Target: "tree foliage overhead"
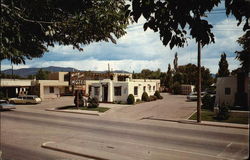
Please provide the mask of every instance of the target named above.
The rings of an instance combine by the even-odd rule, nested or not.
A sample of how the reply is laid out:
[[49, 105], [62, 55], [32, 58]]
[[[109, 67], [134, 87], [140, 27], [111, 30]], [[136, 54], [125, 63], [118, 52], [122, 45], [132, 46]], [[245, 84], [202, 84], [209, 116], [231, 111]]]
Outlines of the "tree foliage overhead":
[[[214, 35], [211, 31], [212, 25], [208, 23], [208, 21], [203, 18], [207, 13], [212, 11], [213, 8], [219, 4], [222, 0], [132, 0], [132, 10], [131, 14], [136, 22], [142, 15], [146, 20], [144, 26], [144, 30], [147, 30], [149, 28], [156, 32], [159, 32], [161, 40], [165, 46], [169, 44], [171, 50], [174, 46], [183, 47], [186, 42], [187, 36], [187, 30], [190, 30], [190, 36], [196, 40], [201, 42], [202, 46], [206, 45], [214, 41]], [[242, 20], [245, 20], [244, 31], [250, 28], [249, 26], [250, 10], [250, 2], [246, 0], [226, 0], [224, 1], [227, 15], [233, 14], [239, 22], [238, 25], [241, 24]]]
[[242, 70], [246, 73], [249, 73], [250, 71], [250, 31], [247, 31], [243, 36], [238, 39], [238, 43], [243, 47], [243, 50], [239, 51], [236, 51], [237, 56], [236, 58], [241, 62], [241, 66]]
[[225, 0], [225, 2], [226, 14], [229, 15], [231, 14], [235, 16], [235, 17], [238, 21], [238, 24], [236, 25], [240, 25], [243, 20], [245, 20], [245, 23], [243, 27], [243, 31], [246, 31], [250, 29], [250, 23], [249, 25], [250, 17], [250, 1], [248, 0]]
[[221, 58], [219, 62], [219, 67], [217, 75], [217, 77], [228, 77], [230, 74], [228, 67], [228, 63], [226, 59], [226, 55], [227, 54], [223, 53], [221, 54]]
[[82, 45], [86, 45], [92, 42], [107, 41], [111, 41], [115, 43], [115, 39], [120, 37], [126, 33], [124, 29], [126, 28], [129, 22], [127, 7], [125, 4], [125, 0], [101, 0], [97, 1], [93, 0], [73, 0], [69, 1], [65, 0], [48, 0], [44, 1], [36, 0], [31, 1], [23, 0], [1, 0], [1, 55], [0, 59], [7, 59], [16, 64], [25, 63], [25, 59], [31, 59], [35, 57], [40, 57], [47, 51], [48, 46], [54, 46], [55, 44], [64, 45], [71, 45], [78, 50], [82, 50]]

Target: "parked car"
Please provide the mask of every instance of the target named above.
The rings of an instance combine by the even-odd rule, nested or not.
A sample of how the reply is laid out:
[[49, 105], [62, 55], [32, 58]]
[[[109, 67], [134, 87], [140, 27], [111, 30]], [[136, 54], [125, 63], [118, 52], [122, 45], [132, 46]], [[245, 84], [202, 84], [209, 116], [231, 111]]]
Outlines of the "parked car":
[[7, 103], [9, 102], [5, 100], [0, 100], [0, 110], [7, 110], [16, 109], [15, 106], [15, 105]]
[[[187, 96], [187, 100], [192, 101], [197, 101], [198, 97], [197, 99], [197, 92], [192, 92], [188, 95]], [[201, 92], [201, 98], [203, 98], [205, 94], [205, 92]]]
[[41, 98], [37, 97], [39, 96], [33, 95], [28, 95], [24, 96], [20, 96], [16, 98], [10, 98], [9, 101], [11, 104], [36, 104], [41, 103]]

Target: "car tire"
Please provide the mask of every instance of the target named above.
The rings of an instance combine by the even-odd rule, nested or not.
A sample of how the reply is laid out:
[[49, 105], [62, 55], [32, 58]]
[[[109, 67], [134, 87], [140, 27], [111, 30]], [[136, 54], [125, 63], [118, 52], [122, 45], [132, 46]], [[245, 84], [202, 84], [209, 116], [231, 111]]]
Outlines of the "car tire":
[[14, 101], [11, 101], [8, 103], [13, 104], [14, 104]]

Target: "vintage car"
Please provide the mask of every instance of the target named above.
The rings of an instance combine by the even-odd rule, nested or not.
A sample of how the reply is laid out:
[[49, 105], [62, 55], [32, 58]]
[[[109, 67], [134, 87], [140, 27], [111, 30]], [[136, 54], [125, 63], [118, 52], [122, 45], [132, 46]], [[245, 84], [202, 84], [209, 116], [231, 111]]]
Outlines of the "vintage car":
[[3, 110], [7, 110], [16, 109], [15, 106], [15, 105], [7, 103], [9, 102], [5, 100], [0, 100], [0, 110], [2, 111]]
[[[187, 100], [192, 101], [197, 101], [198, 97], [197, 99], [197, 92], [192, 92], [188, 95], [187, 96]], [[205, 92], [201, 92], [201, 98], [203, 98], [205, 94]]]
[[41, 98], [37, 97], [39, 96], [33, 95], [26, 95], [24, 96], [20, 96], [16, 98], [11, 98], [9, 99], [9, 103], [14, 104], [36, 104], [41, 103]]

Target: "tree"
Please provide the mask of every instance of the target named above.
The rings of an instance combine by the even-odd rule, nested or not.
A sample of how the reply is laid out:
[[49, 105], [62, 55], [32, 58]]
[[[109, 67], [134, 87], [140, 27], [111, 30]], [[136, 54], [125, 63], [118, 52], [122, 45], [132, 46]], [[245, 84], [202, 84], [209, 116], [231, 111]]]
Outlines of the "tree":
[[[190, 64], [179, 66], [178, 67], [178, 71], [174, 76], [174, 82], [177, 81], [182, 84], [198, 85], [197, 84], [197, 74], [196, 69], [197, 71], [197, 66], [194, 64], [188, 63]], [[204, 90], [209, 87], [214, 83], [214, 81], [213, 77], [212, 77], [209, 69], [202, 66], [201, 69], [201, 80], [202, 82], [201, 89]]]
[[171, 66], [169, 63], [167, 72], [166, 77], [166, 86], [167, 88], [171, 88], [171, 87], [173, 83], [173, 78], [172, 73]]
[[184, 74], [180, 72], [175, 72], [173, 76], [173, 82], [179, 82], [179, 84], [184, 84]]
[[175, 72], [177, 72], [178, 66], [178, 53], [176, 51], [175, 56], [173, 63]]
[[28, 75], [27, 78], [29, 79], [33, 79], [37, 76], [33, 75]]
[[[188, 38], [186, 29], [190, 30], [190, 34], [193, 39], [195, 39], [198, 45], [198, 86], [197, 117], [197, 122], [200, 122], [200, 99], [201, 77], [200, 57], [201, 53], [201, 47], [209, 44], [210, 43], [214, 42], [214, 35], [211, 31], [212, 25], [204, 18], [206, 14], [212, 11], [212, 9], [220, 3], [220, 0], [184, 0], [186, 1], [178, 0], [132, 0], [132, 10], [131, 14], [136, 23], [142, 14], [146, 21], [144, 24], [144, 30], [151, 29], [155, 32], [159, 32], [160, 38], [165, 46], [169, 44], [171, 50], [174, 46], [183, 47], [186, 42], [187, 36]], [[239, 22], [238, 24], [239, 26], [244, 18], [245, 20], [245, 24], [243, 28], [244, 32], [245, 31], [250, 28], [248, 21], [250, 18], [250, 2], [247, 0], [225, 0], [226, 14], [228, 15], [233, 14]]]
[[181, 92], [181, 84], [177, 81], [176, 83], [175, 81], [172, 87], [172, 90], [173, 94], [180, 94]]
[[[203, 0], [199, 1], [195, 0], [184, 0], [186, 1], [178, 0], [132, 0], [132, 9], [131, 14], [136, 23], [142, 15], [146, 20], [144, 24], [144, 30], [147, 30], [149, 28], [156, 32], [159, 32], [160, 37], [164, 46], [169, 45], [171, 49], [175, 46], [183, 47], [186, 42], [187, 37], [188, 37], [186, 29], [190, 29], [190, 34], [192, 38], [201, 43], [202, 46], [207, 45], [212, 42], [214, 42], [214, 35], [211, 31], [212, 25], [204, 18], [207, 13], [211, 12], [214, 7], [219, 5], [218, 4], [222, 1], [218, 0]], [[239, 26], [244, 18], [245, 24], [243, 28], [244, 32], [245, 31], [250, 28], [248, 21], [250, 17], [250, 2], [247, 0], [225, 0], [226, 14], [228, 15], [233, 14], [239, 22], [238, 24]]]
[[228, 63], [226, 59], [226, 55], [227, 54], [223, 53], [221, 54], [221, 58], [219, 62], [219, 67], [217, 75], [217, 77], [226, 77], [230, 75], [230, 73], [228, 69]]
[[242, 69], [245, 73], [249, 73], [250, 71], [250, 31], [247, 31], [243, 36], [239, 38], [237, 42], [242, 46], [243, 50], [239, 51], [236, 51], [237, 56], [236, 57], [241, 63], [241, 67]]
[[48, 80], [48, 76], [50, 72], [48, 71], [44, 71], [43, 69], [39, 69], [37, 73], [36, 74], [36, 79], [39, 80]]
[[48, 46], [54, 46], [55, 44], [64, 45], [71, 45], [75, 48], [81, 51], [83, 46], [92, 43], [90, 42], [111, 41], [115, 43], [115, 38], [119, 38], [125, 34], [125, 29], [129, 23], [128, 12], [127, 10], [129, 6], [126, 6], [124, 0], [108, 0], [102, 1], [88, 0], [70, 0], [72, 1], [60, 0], [32, 1], [18, 0], [1, 0], [1, 7], [1, 55], [0, 60], [5, 59], [11, 60], [14, 64], [25, 63], [25, 59], [31, 59], [35, 57], [41, 57], [48, 50]]

